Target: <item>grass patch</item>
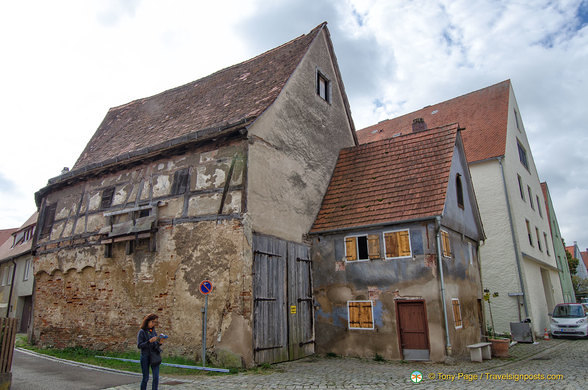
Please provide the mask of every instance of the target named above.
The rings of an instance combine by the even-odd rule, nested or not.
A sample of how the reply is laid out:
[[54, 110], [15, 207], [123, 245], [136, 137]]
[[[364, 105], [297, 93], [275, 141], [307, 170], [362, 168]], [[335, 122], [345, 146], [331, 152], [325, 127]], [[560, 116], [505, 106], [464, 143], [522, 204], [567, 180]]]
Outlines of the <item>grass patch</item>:
[[384, 362], [385, 360], [382, 356], [377, 353], [376, 353], [373, 360], [379, 362]]
[[[53, 348], [39, 348], [29, 344], [26, 340], [26, 336], [17, 335], [16, 346], [42, 354], [68, 360], [121, 370], [140, 373], [141, 368], [139, 363], [127, 362], [116, 360], [98, 358], [95, 356], [104, 356], [117, 358], [140, 360], [140, 352], [129, 352], [99, 351], [78, 347], [73, 347], [61, 349]], [[160, 368], [160, 375], [228, 375], [224, 373], [172, 367], [162, 365]], [[179, 356], [164, 356], [162, 361], [165, 363], [196, 366], [201, 366], [201, 362]], [[229, 373], [233, 374], [239, 372], [239, 369], [231, 369]]]

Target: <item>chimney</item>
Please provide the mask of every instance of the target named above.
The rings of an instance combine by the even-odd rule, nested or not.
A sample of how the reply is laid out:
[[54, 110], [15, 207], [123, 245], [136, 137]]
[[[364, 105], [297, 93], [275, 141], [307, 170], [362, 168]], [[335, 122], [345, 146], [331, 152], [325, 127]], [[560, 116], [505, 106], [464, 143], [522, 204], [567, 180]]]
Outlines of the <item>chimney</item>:
[[414, 132], [418, 132], [426, 130], [427, 128], [426, 124], [423, 118], [415, 118], [412, 123], [412, 131]]

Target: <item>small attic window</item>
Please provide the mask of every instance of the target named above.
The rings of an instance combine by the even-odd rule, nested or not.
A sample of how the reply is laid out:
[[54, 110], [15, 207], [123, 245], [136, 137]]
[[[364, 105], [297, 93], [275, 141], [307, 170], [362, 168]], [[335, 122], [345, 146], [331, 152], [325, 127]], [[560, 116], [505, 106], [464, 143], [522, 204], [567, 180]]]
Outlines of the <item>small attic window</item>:
[[317, 69], [316, 86], [316, 91], [319, 96], [324, 100], [328, 102], [330, 102], [330, 82], [328, 78], [318, 70]]
[[459, 207], [463, 209], [464, 207], [464, 203], [463, 188], [462, 184], [461, 175], [458, 174], [456, 177], [456, 185], [457, 199], [457, 203]]

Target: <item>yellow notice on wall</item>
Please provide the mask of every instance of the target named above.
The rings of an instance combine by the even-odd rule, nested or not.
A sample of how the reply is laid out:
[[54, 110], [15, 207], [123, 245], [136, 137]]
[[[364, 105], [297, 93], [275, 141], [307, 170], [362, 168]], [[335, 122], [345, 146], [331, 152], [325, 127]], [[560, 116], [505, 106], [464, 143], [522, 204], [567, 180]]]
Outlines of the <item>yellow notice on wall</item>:
[[291, 305], [290, 309], [290, 313], [292, 314], [296, 314], [296, 307], [295, 305]]

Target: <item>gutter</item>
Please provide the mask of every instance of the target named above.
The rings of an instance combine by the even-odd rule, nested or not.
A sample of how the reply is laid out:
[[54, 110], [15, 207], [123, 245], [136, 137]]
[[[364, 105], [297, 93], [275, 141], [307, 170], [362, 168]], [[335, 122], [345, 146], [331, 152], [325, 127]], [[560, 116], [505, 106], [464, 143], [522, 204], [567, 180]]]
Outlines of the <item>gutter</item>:
[[308, 235], [330, 234], [339, 233], [345, 231], [352, 230], [367, 229], [385, 226], [413, 223], [420, 222], [428, 221], [432, 220], [436, 218], [440, 218], [440, 216], [427, 216], [429, 217], [424, 217], [406, 220], [398, 220], [378, 223], [374, 224], [357, 226], [351, 226], [339, 228], [322, 230], [314, 231], [309, 232]]
[[509, 221], [513, 243], [515, 248], [515, 255], [519, 280], [521, 291], [523, 294], [523, 301], [525, 313], [525, 318], [529, 317], [528, 311], [527, 300], [527, 296], [524, 285], [523, 280], [521, 265], [521, 261], [519, 253], [518, 244], [515, 233], [511, 208], [510, 202], [508, 194], [506, 181], [505, 178], [504, 167], [502, 161], [504, 156], [499, 156], [501, 157], [497, 157], [501, 170], [502, 177], [508, 212]]
[[449, 335], [448, 321], [447, 314], [447, 310], [445, 300], [445, 289], [443, 271], [442, 257], [441, 250], [441, 219], [440, 215], [435, 217], [436, 227], [437, 256], [438, 257], [439, 271], [441, 290], [441, 305], [443, 309], [444, 321], [445, 326], [446, 346], [446, 355], [451, 356], [452, 352], [452, 348]]

